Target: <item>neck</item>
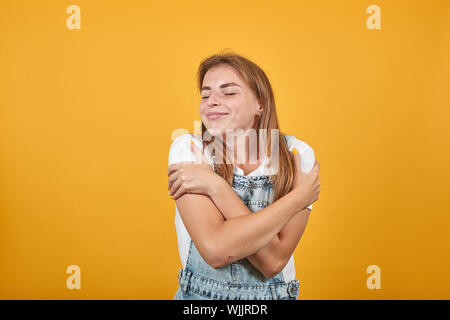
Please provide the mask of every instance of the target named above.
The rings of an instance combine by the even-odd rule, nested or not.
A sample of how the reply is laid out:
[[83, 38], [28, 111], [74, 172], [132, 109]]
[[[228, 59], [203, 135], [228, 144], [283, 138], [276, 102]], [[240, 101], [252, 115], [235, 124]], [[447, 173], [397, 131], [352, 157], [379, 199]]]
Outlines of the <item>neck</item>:
[[238, 136], [232, 135], [227, 138], [224, 134], [222, 138], [225, 143], [226, 147], [226, 152], [228, 156], [232, 161], [236, 165], [254, 165], [260, 163], [259, 150], [260, 152], [259, 139], [258, 135], [251, 137], [247, 135], [243, 136]]

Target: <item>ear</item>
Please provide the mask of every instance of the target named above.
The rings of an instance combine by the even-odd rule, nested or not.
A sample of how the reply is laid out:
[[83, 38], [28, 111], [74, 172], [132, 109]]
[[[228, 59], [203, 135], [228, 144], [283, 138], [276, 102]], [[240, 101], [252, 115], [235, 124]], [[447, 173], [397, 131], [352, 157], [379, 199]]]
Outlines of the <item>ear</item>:
[[260, 99], [258, 99], [258, 107], [259, 115], [260, 117], [262, 113], [264, 108], [262, 106], [262, 100]]

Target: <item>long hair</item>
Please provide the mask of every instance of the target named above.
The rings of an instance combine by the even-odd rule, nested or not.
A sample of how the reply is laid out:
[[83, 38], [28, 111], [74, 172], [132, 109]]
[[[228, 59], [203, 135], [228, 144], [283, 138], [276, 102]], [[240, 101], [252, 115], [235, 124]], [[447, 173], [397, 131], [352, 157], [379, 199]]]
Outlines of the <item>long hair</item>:
[[[279, 143], [279, 160], [277, 173], [272, 181], [274, 189], [274, 193], [273, 202], [285, 195], [292, 189], [296, 172], [295, 159], [289, 151], [284, 139], [284, 135], [280, 130], [275, 105], [274, 95], [269, 81], [263, 70], [250, 60], [242, 56], [232, 52], [223, 52], [208, 57], [201, 61], [197, 74], [199, 91], [201, 92], [202, 85], [204, 77], [208, 70], [219, 65], [227, 65], [232, 67], [239, 73], [260, 103], [263, 108], [261, 115], [258, 120], [256, 131], [258, 134], [262, 129], [267, 135], [267, 149], [266, 154], [271, 155], [272, 138], [271, 129], [277, 129], [279, 133], [279, 139], [273, 143]], [[226, 152], [220, 155], [222, 158], [219, 164], [215, 164], [215, 171], [231, 185], [233, 182], [233, 164], [225, 160]], [[202, 121], [202, 138], [207, 129]], [[202, 139], [204, 148], [209, 144]], [[226, 150], [226, 148], [220, 148], [219, 149]]]

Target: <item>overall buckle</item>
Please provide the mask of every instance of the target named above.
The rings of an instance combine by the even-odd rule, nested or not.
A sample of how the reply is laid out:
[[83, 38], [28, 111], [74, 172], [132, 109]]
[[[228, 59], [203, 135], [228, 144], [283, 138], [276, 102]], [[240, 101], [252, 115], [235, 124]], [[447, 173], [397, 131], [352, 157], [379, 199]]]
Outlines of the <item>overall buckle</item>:
[[287, 291], [290, 297], [294, 298], [298, 298], [297, 297], [299, 293], [299, 281], [297, 280], [293, 280], [288, 283]]

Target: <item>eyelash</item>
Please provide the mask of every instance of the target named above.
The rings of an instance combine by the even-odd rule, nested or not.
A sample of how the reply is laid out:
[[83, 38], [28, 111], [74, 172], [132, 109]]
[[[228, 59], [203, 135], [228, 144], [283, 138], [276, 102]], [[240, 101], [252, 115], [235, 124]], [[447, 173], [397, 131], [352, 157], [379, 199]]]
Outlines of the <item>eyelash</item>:
[[[224, 94], [227, 95], [234, 95], [237, 93], [227, 93], [229, 94]], [[200, 98], [202, 99], [205, 99], [209, 97], [209, 96], [205, 97]]]

